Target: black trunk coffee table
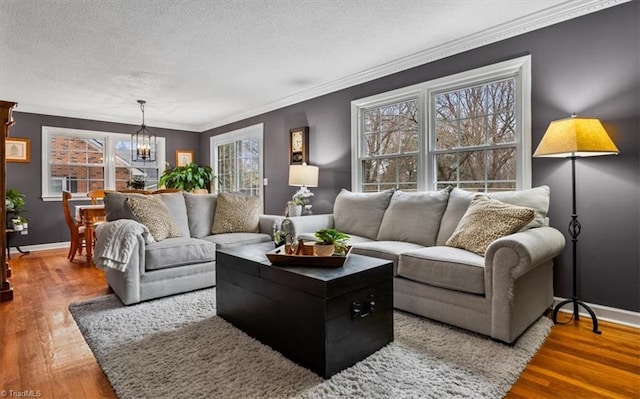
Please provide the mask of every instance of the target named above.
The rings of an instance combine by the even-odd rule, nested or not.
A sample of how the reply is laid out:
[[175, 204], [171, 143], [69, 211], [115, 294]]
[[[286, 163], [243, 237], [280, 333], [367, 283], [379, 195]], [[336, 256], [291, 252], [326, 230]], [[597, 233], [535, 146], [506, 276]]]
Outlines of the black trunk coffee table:
[[251, 336], [278, 351], [295, 362], [327, 378], [365, 358], [393, 340], [393, 279], [392, 262], [359, 255], [350, 255], [343, 267], [335, 268], [301, 267], [291, 266], [283, 267], [271, 265], [265, 254], [274, 248], [272, 242], [217, 251], [216, 270], [216, 280], [217, 314]]

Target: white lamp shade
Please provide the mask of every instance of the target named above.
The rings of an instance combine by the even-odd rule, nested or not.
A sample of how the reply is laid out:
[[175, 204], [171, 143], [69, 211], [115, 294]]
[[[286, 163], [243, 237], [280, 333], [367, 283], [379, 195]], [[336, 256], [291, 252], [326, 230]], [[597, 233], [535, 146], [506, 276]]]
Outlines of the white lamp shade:
[[289, 186], [295, 186], [318, 187], [318, 182], [319, 168], [316, 166], [312, 166], [304, 164], [300, 165], [290, 165], [289, 172]]

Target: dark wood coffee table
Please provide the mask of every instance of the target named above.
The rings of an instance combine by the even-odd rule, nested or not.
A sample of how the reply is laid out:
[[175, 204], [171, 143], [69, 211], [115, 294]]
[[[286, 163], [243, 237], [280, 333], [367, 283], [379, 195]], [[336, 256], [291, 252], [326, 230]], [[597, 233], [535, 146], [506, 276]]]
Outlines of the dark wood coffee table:
[[342, 267], [336, 268], [301, 267], [291, 266], [283, 267], [271, 265], [264, 254], [273, 248], [272, 242], [217, 251], [216, 272], [217, 314], [251, 336], [278, 351], [295, 362], [327, 378], [367, 357], [393, 340], [393, 280], [392, 261], [351, 254]]

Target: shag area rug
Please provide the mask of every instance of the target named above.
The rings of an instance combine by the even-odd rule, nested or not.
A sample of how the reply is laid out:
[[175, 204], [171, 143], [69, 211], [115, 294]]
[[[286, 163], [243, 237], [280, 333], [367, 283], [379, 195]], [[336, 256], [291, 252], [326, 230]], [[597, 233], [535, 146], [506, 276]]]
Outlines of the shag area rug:
[[113, 294], [70, 305], [72, 315], [119, 398], [461, 398], [500, 398], [505, 395], [550, 332], [552, 322], [543, 316], [511, 347], [467, 331], [401, 312], [395, 311], [395, 340], [368, 358], [326, 380], [289, 360], [269, 347], [250, 337], [215, 314], [215, 289], [208, 289], [125, 307]]

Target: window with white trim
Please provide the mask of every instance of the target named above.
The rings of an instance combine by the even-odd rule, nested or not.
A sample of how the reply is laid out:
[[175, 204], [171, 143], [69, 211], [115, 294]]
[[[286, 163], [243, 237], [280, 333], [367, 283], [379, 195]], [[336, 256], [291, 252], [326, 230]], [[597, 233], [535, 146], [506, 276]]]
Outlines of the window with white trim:
[[98, 189], [122, 190], [127, 188], [127, 182], [135, 176], [140, 176], [146, 181], [146, 188], [152, 190], [157, 188], [158, 179], [164, 169], [165, 155], [165, 138], [157, 137], [157, 156], [155, 162], [131, 162], [131, 138], [129, 134], [92, 131], [44, 126], [42, 130], [43, 156], [42, 179], [42, 196], [44, 200], [60, 200], [63, 189], [69, 191], [75, 196], [85, 198], [87, 191]]
[[358, 100], [352, 101], [352, 186], [355, 191], [377, 191], [392, 188], [408, 191], [440, 189], [450, 185], [473, 191], [501, 191], [527, 188], [531, 186], [530, 153], [530, 55]]
[[263, 123], [245, 128], [215, 136], [210, 137], [211, 161], [213, 172], [216, 177], [216, 187], [218, 192], [237, 192], [262, 198], [263, 178]]

